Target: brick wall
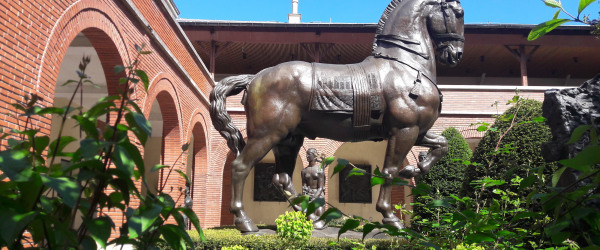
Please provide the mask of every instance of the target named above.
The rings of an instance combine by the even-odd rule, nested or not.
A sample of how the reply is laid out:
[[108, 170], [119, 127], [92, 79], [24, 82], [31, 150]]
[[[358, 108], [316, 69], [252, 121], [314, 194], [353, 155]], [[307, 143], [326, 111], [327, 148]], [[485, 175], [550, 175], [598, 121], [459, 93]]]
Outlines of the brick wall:
[[[82, 33], [88, 38], [99, 55], [106, 78], [110, 95], [117, 93], [119, 75], [113, 75], [113, 66], [126, 64], [136, 56], [134, 44], [147, 44], [146, 49], [154, 53], [143, 57], [140, 67], [146, 71], [152, 82], [150, 91], [147, 95], [141, 86], [137, 87], [134, 95], [146, 115], [150, 114], [152, 104], [156, 99], [160, 104], [164, 123], [162, 163], [167, 164], [187, 162], [187, 154], [180, 155], [182, 147], [193, 133], [198, 150], [193, 153], [195, 165], [193, 181], [194, 197], [199, 197], [207, 193], [220, 193], [220, 186], [206, 186], [206, 174], [208, 170], [210, 139], [211, 126], [209, 122], [207, 96], [213, 84], [202, 62], [195, 55], [177, 24], [164, 9], [162, 1], [130, 0], [64, 0], [60, 1], [38, 0], [8, 0], [0, 2], [0, 128], [18, 128], [23, 122], [3, 114], [13, 112], [10, 104], [19, 101], [26, 95], [35, 93], [43, 97], [43, 106], [49, 106], [53, 103], [56, 81], [61, 63], [67, 49], [77, 34]], [[172, 173], [168, 180], [161, 180], [177, 201], [185, 182], [177, 173]], [[50, 133], [50, 116], [32, 121], [43, 133]], [[220, 221], [200, 216], [204, 227], [219, 225]], [[198, 198], [194, 204], [195, 211], [203, 211], [203, 205]], [[109, 211], [118, 225], [121, 217]], [[183, 164], [176, 164], [175, 169], [185, 170]], [[183, 205], [183, 197], [178, 204]]]

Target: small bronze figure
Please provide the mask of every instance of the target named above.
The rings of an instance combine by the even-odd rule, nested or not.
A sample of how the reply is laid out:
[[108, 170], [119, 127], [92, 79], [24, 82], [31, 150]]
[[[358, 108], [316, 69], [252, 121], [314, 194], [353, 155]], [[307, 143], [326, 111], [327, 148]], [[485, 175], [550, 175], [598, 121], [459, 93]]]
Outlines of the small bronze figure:
[[[307, 150], [306, 156], [308, 163], [308, 167], [304, 168], [301, 172], [302, 184], [302, 194], [310, 197], [310, 201], [319, 198], [325, 198], [325, 190], [326, 176], [323, 168], [320, 163], [319, 156], [317, 150], [313, 148]], [[315, 210], [315, 212], [307, 216], [309, 219], [313, 220], [314, 229], [321, 229], [325, 228], [326, 224], [323, 220], [319, 220], [320, 216], [324, 213], [326, 207], [322, 206]]]
[[[254, 232], [259, 230], [245, 212], [242, 204], [244, 183], [251, 169], [273, 148], [276, 160], [276, 182], [290, 195], [296, 195], [291, 182], [297, 156], [305, 138], [313, 139], [319, 137], [332, 139], [344, 142], [372, 140], [389, 140], [382, 173], [389, 177], [389, 181], [381, 187], [376, 208], [383, 216], [383, 223], [401, 228], [403, 223], [394, 215], [391, 201], [392, 179], [396, 177], [410, 178], [427, 173], [432, 165], [448, 152], [446, 138], [428, 131], [440, 115], [442, 98], [436, 82], [436, 57], [438, 62], [452, 66], [457, 64], [462, 57], [464, 42], [464, 12], [459, 0], [392, 0], [381, 17], [375, 37], [372, 55], [359, 64], [337, 65], [301, 62], [287, 62], [263, 70], [257, 74], [227, 77], [215, 86], [210, 96], [211, 107], [210, 112], [213, 125], [227, 141], [229, 148], [237, 155], [232, 164], [232, 197], [229, 210], [235, 215], [234, 223], [241, 232]], [[245, 91], [244, 103], [247, 120], [247, 143], [241, 133], [234, 125], [226, 110], [225, 98]], [[402, 164], [407, 154], [414, 145], [431, 148], [426, 157], [415, 166]]]

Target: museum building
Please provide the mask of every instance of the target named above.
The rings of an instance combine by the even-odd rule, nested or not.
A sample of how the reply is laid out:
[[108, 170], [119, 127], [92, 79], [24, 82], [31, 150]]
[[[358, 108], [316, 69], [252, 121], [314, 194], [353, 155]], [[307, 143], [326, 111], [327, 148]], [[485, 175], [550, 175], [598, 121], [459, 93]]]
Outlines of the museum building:
[[[153, 128], [151, 137], [143, 149], [145, 165], [170, 165], [181, 155], [181, 146], [189, 142], [190, 150], [174, 167], [190, 175], [193, 206], [204, 228], [232, 224], [233, 216], [228, 212], [231, 193], [231, 163], [234, 157], [226, 143], [210, 122], [208, 97], [215, 83], [227, 76], [242, 74], [255, 74], [261, 70], [283, 62], [296, 60], [337, 64], [357, 63], [370, 55], [376, 24], [302, 23], [292, 18], [289, 23], [224, 21], [179, 19], [177, 8], [171, 0], [77, 0], [49, 1], [0, 1], [0, 127], [9, 129], [22, 127], [24, 120], [6, 114], [16, 112], [10, 104], [24, 101], [25, 95], [38, 94], [45, 106], [64, 106], [74, 89], [61, 83], [77, 77], [75, 71], [82, 55], [93, 57], [88, 74], [101, 88], [85, 87], [81, 107], [88, 108], [101, 97], [117, 93], [119, 77], [112, 72], [115, 65], [125, 65], [136, 56], [135, 44], [146, 44], [151, 54], [143, 57], [141, 66], [148, 74], [151, 83], [147, 94], [143, 88], [137, 88], [134, 95]], [[493, 117], [507, 109], [506, 100], [511, 99], [518, 88], [521, 97], [542, 100], [545, 89], [577, 86], [598, 73], [600, 43], [586, 27], [570, 26], [562, 27], [531, 43], [525, 38], [533, 26], [504, 24], [466, 24], [465, 29], [465, 47], [463, 60], [454, 69], [438, 65], [438, 85], [444, 95], [442, 112], [432, 131], [439, 133], [449, 127], [457, 127], [473, 148], [482, 136], [471, 124], [482, 122], [493, 123]], [[271, 152], [253, 170], [246, 182], [244, 202], [247, 213], [258, 223], [270, 224], [289, 207], [270, 183], [274, 157]], [[301, 190], [299, 171], [306, 164], [306, 149], [315, 148], [326, 155], [346, 159], [369, 172], [382, 167], [386, 144], [382, 142], [343, 143], [324, 139], [306, 140], [297, 160], [294, 177], [296, 190]], [[379, 188], [372, 189], [364, 179], [348, 179], [331, 176], [333, 169], [328, 168], [326, 196], [328, 201], [347, 213], [381, 221], [381, 215], [374, 210]], [[167, 178], [161, 173], [147, 175], [152, 181], [151, 189], [167, 184], [172, 195], [178, 194], [186, 184], [180, 176]], [[227, 108], [237, 127], [245, 134], [245, 115], [240, 95], [228, 99]], [[43, 133], [56, 137], [57, 117], [42, 117], [32, 122]], [[410, 189], [403, 187], [395, 190], [393, 203], [410, 204]], [[419, 152], [426, 149], [415, 147], [404, 162], [414, 164]], [[69, 131], [71, 136], [79, 138], [79, 131]], [[117, 223], [121, 217], [115, 214], [114, 219]]]

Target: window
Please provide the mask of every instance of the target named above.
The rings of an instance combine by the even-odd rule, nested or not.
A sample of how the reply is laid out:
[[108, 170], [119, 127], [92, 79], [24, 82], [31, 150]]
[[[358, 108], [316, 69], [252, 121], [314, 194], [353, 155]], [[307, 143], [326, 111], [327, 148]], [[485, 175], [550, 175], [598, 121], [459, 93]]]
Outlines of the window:
[[[351, 176], [346, 178], [350, 173], [353, 168], [350, 165], [340, 172], [339, 191], [339, 202], [346, 203], [372, 203], [372, 195], [370, 179], [370, 175], [356, 176]], [[368, 173], [371, 173], [371, 165], [355, 165], [356, 167], [365, 171]]]

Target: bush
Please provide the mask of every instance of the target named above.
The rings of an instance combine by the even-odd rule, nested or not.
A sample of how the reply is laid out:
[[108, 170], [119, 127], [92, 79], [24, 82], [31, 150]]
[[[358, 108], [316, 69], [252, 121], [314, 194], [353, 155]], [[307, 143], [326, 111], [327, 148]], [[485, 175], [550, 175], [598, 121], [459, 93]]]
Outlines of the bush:
[[[199, 235], [194, 231], [189, 231], [189, 235], [195, 243], [195, 249], [220, 249], [224, 247], [229, 247], [233, 246], [240, 247], [244, 247], [248, 249], [286, 249], [292, 247], [276, 235], [242, 235], [237, 229], [231, 228], [229, 229], [208, 229], [204, 230], [206, 241], [202, 242]], [[415, 247], [407, 241], [394, 239], [368, 239], [361, 243], [360, 239], [340, 239], [339, 243], [335, 239], [310, 237], [303, 245], [301, 249], [354, 249], [358, 245], [364, 245], [364, 248], [371, 249], [374, 247], [377, 249], [411, 249]]]
[[[539, 118], [542, 114], [541, 101], [514, 99], [515, 105], [507, 110], [503, 115], [498, 118], [482, 139], [473, 153], [472, 163], [467, 169], [463, 186], [463, 196], [476, 198], [475, 190], [471, 182], [484, 179], [486, 177], [496, 180], [502, 180], [509, 184], [516, 175], [523, 178], [534, 175], [540, 169], [542, 176], [550, 176], [556, 169], [556, 163], [546, 163], [541, 154], [541, 145], [551, 139], [551, 133], [549, 127]], [[541, 182], [527, 190], [520, 190], [518, 185], [511, 185], [508, 191], [516, 193], [524, 199], [531, 189], [545, 189], [545, 185]], [[480, 198], [483, 202], [493, 194], [483, 193]]]
[[[433, 166], [428, 174], [420, 177], [416, 182], [426, 184], [430, 186], [433, 193], [433, 197], [420, 195], [416, 196], [416, 202], [414, 209], [415, 221], [421, 220], [434, 221], [439, 222], [441, 214], [451, 212], [451, 209], [442, 207], [434, 208], [426, 206], [435, 199], [442, 199], [451, 195], [459, 195], [464, 177], [465, 165], [463, 165], [463, 161], [471, 160], [472, 152], [468, 144], [459, 131], [452, 127], [445, 130], [442, 134], [448, 141], [449, 150], [447, 155], [443, 157]], [[428, 230], [417, 223], [415, 225], [423, 232]], [[461, 161], [454, 160], [459, 158]]]
[[296, 211], [292, 212], [286, 211], [285, 214], [281, 215], [276, 219], [277, 231], [277, 235], [281, 238], [290, 243], [298, 243], [305, 242], [311, 237], [313, 228], [313, 220], [307, 220], [306, 215], [300, 211]]

